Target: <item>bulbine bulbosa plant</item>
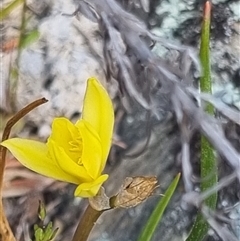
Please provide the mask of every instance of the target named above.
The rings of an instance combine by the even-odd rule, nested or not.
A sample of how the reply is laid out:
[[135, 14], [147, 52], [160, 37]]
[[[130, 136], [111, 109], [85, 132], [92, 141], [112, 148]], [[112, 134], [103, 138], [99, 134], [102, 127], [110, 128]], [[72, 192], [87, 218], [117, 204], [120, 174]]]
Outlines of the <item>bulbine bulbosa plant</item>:
[[[126, 96], [125, 103], [132, 101], [137, 104], [145, 111], [156, 120], [160, 120], [160, 112], [166, 104], [178, 127], [178, 137], [181, 145], [179, 159], [181, 166], [181, 175], [176, 173], [174, 178], [152, 212], [147, 222], [143, 224], [143, 229], [139, 230], [138, 241], [150, 241], [162, 218], [165, 210], [175, 192], [181, 176], [183, 185], [181, 200], [197, 210], [196, 218], [186, 238], [187, 241], [203, 241], [210, 227], [222, 240], [237, 241], [236, 237], [226, 224], [226, 219], [221, 216], [217, 210], [218, 192], [236, 180], [240, 182], [240, 154], [225, 135], [223, 122], [215, 116], [216, 110], [225, 121], [240, 126], [240, 112], [228, 106], [211, 93], [212, 86], [211, 77], [210, 48], [211, 5], [210, 1], [206, 1], [204, 9], [201, 33], [199, 57], [195, 49], [167, 41], [152, 33], [143, 22], [130, 13], [126, 11], [114, 0], [81, 0], [76, 11], [70, 17], [81, 14], [93, 22], [97, 23], [101, 32], [104, 68], [106, 77], [110, 84], [117, 83], [122, 96]], [[0, 188], [2, 189], [7, 150], [23, 165], [33, 171], [54, 179], [76, 185], [73, 195], [77, 198], [84, 198], [88, 200], [88, 205], [78, 224], [74, 234], [69, 240], [76, 241], [85, 241], [91, 236], [91, 232], [97, 220], [105, 212], [105, 218], [111, 219], [111, 211], [117, 208], [127, 209], [139, 205], [155, 194], [160, 182], [155, 175], [146, 176], [142, 175], [126, 177], [110, 198], [104, 188], [112, 174], [106, 173], [105, 169], [112, 143], [115, 121], [113, 104], [106, 89], [101, 85], [101, 81], [93, 76], [87, 80], [87, 84], [81, 117], [74, 123], [64, 117], [58, 117], [53, 120], [51, 133], [46, 142], [13, 137], [9, 139], [11, 128], [23, 117], [37, 107], [45, 109], [43, 104], [48, 101], [43, 98], [29, 104], [12, 117], [6, 124], [0, 145]], [[45, 207], [40, 201], [39, 208], [40, 225], [34, 225], [33, 230], [34, 241], [50, 241], [57, 237], [58, 231], [50, 220], [47, 224]], [[12, 232], [4, 211], [1, 191], [0, 194], [0, 241], [16, 241]], [[194, 164], [190, 148], [194, 134], [199, 134], [200, 156], [198, 165], [200, 172], [199, 182], [192, 178], [198, 175], [193, 168]], [[154, 44], [177, 52], [181, 60], [171, 65], [151, 49]], [[40, 35], [36, 31], [26, 35], [24, 31], [26, 16], [23, 14], [19, 50]], [[11, 4], [1, 11], [2, 20], [17, 6], [24, 4], [23, 13], [27, 3], [23, 0], [14, 0]], [[220, 176], [218, 169], [218, 159], [219, 155], [225, 161], [231, 170], [231, 174]], [[148, 1], [128, 1], [132, 4], [141, 5], [144, 11], [149, 11]], [[195, 84], [191, 69], [201, 74], [199, 81], [199, 89]]]

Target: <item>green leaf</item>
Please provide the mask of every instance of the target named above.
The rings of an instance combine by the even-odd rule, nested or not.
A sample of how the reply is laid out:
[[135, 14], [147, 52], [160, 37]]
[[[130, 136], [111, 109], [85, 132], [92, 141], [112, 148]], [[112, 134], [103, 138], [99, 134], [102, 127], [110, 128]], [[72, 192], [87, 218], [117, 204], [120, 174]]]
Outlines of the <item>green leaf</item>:
[[4, 19], [5, 18], [17, 7], [22, 3], [25, 1], [23, 0], [15, 0], [6, 7], [5, 8], [0, 10], [0, 20]]
[[154, 233], [156, 228], [159, 223], [166, 208], [176, 188], [180, 178], [180, 173], [179, 173], [172, 182], [168, 188], [164, 195], [160, 200], [155, 208], [147, 222], [138, 239], [138, 241], [150, 241]]
[[[203, 70], [203, 75], [200, 81], [200, 88], [202, 92], [206, 92], [211, 93], [211, 78], [210, 55], [209, 47], [210, 35], [210, 22], [211, 6], [208, 0], [205, 5], [204, 18], [202, 26], [201, 39], [200, 54], [200, 58]], [[216, 158], [215, 158], [213, 149], [207, 139], [203, 135], [201, 138], [201, 179], [203, 180], [201, 184], [201, 190], [202, 192], [213, 186], [217, 183], [218, 179]], [[207, 221], [202, 216], [201, 212], [198, 212], [197, 217], [190, 233], [186, 241], [199, 241], [203, 240], [209, 228]], [[204, 202], [210, 209], [215, 209], [217, 201], [217, 192], [205, 200]], [[214, 109], [212, 105], [208, 104], [206, 107], [206, 112], [213, 115], [214, 113]]]
[[34, 232], [40, 227], [36, 224], [34, 224]]
[[41, 201], [39, 201], [38, 214], [39, 219], [42, 221], [44, 221], [44, 220], [46, 216], [46, 210], [43, 202]]
[[44, 232], [43, 229], [38, 227], [35, 231], [34, 236], [35, 234], [35, 240], [38, 241], [42, 241], [44, 236]]
[[53, 230], [52, 231], [53, 226], [52, 222], [49, 222], [47, 226], [44, 231], [44, 237], [43, 241], [47, 241], [51, 240], [51, 238]]
[[54, 239], [57, 233], [58, 229], [59, 228], [57, 228], [53, 230], [53, 223], [51, 220], [48, 224], [44, 225], [44, 221], [46, 217], [46, 209], [43, 202], [39, 201], [38, 214], [38, 216], [41, 221], [41, 227], [38, 226], [40, 225], [34, 224], [35, 241], [50, 241]]
[[60, 228], [56, 228], [52, 233], [50, 239], [48, 240], [53, 240], [56, 236], [59, 229]]
[[40, 35], [39, 31], [35, 29], [35, 30], [30, 31], [29, 33], [24, 35], [21, 40], [20, 43], [21, 43], [19, 47], [21, 48], [25, 48], [34, 42], [39, 39]]

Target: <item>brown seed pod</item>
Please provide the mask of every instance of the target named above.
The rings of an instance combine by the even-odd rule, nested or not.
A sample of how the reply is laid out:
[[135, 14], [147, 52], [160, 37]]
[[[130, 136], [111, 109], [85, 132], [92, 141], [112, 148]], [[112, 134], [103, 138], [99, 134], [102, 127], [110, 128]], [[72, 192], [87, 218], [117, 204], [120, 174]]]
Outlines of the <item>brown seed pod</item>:
[[147, 177], [143, 176], [138, 176], [136, 177], [127, 177], [124, 182], [119, 192], [115, 197], [113, 202], [113, 206], [116, 208], [120, 207], [124, 208], [128, 208], [136, 206], [144, 201], [150, 196], [151, 196], [153, 192], [157, 186], [157, 182], [158, 182], [157, 178], [154, 176]]

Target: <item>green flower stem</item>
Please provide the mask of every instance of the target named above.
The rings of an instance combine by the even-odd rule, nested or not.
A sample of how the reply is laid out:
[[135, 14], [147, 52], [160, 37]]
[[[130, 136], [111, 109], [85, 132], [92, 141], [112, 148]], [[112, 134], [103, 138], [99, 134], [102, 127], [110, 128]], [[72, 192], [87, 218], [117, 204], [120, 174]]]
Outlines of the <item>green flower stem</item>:
[[111, 196], [113, 197], [109, 198], [109, 202], [110, 208], [99, 211], [92, 208], [90, 204], [88, 206], [84, 213], [82, 218], [80, 220], [73, 237], [72, 241], [87, 241], [88, 237], [89, 237], [90, 233], [94, 226], [96, 222], [103, 212], [106, 211], [113, 210], [111, 209], [117, 208], [114, 203], [117, 196]]
[[[202, 26], [201, 40], [200, 53], [200, 59], [202, 64], [203, 70], [203, 75], [200, 81], [200, 88], [202, 92], [206, 92], [211, 93], [211, 78], [210, 55], [209, 51], [210, 29], [210, 24], [211, 6], [208, 0], [205, 5], [203, 25]], [[212, 146], [210, 144], [206, 138], [203, 135], [201, 138], [201, 180], [202, 178], [201, 188], [202, 193], [216, 184], [218, 179], [217, 170], [217, 165]], [[187, 241], [202, 241], [208, 231], [209, 225], [203, 217], [200, 211], [199, 211], [195, 222], [189, 236], [188, 235]], [[215, 209], [217, 201], [217, 193], [215, 193], [208, 198], [204, 202], [210, 209]], [[208, 104], [206, 107], [206, 112], [212, 115], [214, 114], [214, 109], [212, 105]]]
[[[209, 46], [210, 40], [210, 22], [211, 6], [209, 1], [207, 1], [205, 5], [204, 14], [203, 24], [202, 28], [201, 37], [200, 54], [200, 58], [203, 70], [203, 74], [200, 80], [200, 88], [202, 92], [207, 92], [211, 93], [212, 84], [211, 83], [211, 75], [210, 56]], [[207, 111], [212, 113], [213, 115], [213, 108], [208, 107]]]
[[110, 208], [99, 211], [92, 208], [90, 204], [88, 206], [84, 213], [82, 218], [80, 220], [73, 237], [72, 241], [87, 241], [88, 237], [89, 237], [90, 233], [94, 226], [96, 222], [103, 212], [111, 210], [115, 208], [117, 208], [114, 203], [116, 196], [111, 196], [113, 197], [109, 198], [109, 202]]
[[[200, 81], [200, 86], [201, 92], [206, 92], [211, 93], [211, 89], [212, 85], [211, 80], [210, 54], [209, 48], [210, 32], [210, 22], [211, 6], [208, 0], [205, 5], [204, 20], [202, 30], [201, 42], [200, 51], [200, 57], [203, 68], [203, 75]], [[208, 189], [217, 183], [218, 178], [217, 177], [216, 159], [214, 155], [213, 149], [207, 139], [203, 135], [201, 138], [201, 177], [203, 180], [201, 184], [201, 188], [202, 192]], [[215, 208], [217, 199], [217, 194], [212, 195], [212, 196], [205, 200], [205, 202], [210, 208]], [[206, 112], [214, 116], [214, 108], [210, 103], [206, 107]]]
[[105, 210], [99, 211], [96, 210], [91, 207], [91, 205], [88, 205], [87, 209], [85, 210], [84, 214], [79, 223], [73, 237], [72, 241], [87, 241], [88, 237], [97, 220]]

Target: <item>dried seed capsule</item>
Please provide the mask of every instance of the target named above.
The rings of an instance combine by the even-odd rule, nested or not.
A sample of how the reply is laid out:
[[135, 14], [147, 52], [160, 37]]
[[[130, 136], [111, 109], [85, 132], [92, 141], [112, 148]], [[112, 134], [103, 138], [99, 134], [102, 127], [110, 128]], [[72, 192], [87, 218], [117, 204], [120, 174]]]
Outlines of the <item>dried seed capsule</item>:
[[124, 182], [118, 194], [115, 196], [111, 206], [113, 206], [116, 208], [120, 207], [124, 208], [128, 208], [136, 206], [144, 201], [150, 196], [151, 196], [153, 192], [157, 186], [157, 178], [153, 176], [149, 177], [142, 176], [138, 176], [136, 177], [127, 177]]

